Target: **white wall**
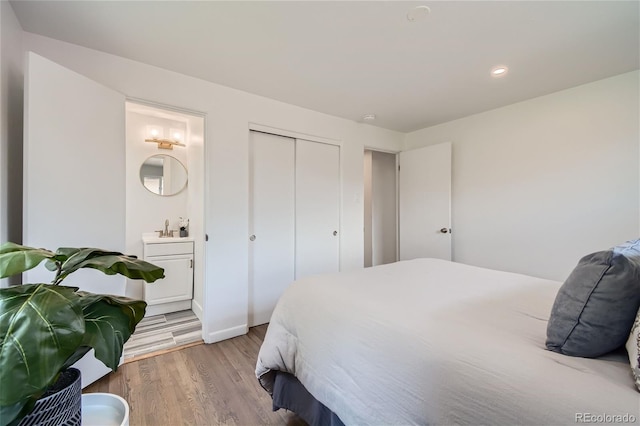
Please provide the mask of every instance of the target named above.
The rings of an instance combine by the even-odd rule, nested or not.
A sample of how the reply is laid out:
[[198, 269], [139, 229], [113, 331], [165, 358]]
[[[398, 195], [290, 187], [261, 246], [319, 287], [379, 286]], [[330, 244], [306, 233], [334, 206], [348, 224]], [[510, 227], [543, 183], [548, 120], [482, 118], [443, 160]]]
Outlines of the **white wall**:
[[581, 256], [639, 236], [639, 139], [639, 72], [635, 71], [407, 134], [403, 147], [407, 149], [449, 141], [453, 142], [452, 213], [453, 260], [465, 263], [559, 280], [564, 280]]
[[247, 321], [248, 281], [248, 140], [249, 122], [342, 141], [342, 204], [341, 227], [341, 266], [343, 270], [361, 268], [363, 263], [363, 155], [365, 142], [369, 147], [390, 151], [398, 151], [402, 143], [402, 134], [319, 113], [211, 83], [137, 62], [29, 33], [24, 33], [24, 48], [31, 50], [131, 97], [206, 113], [206, 205], [205, 232], [210, 236], [206, 248], [205, 321], [203, 325], [207, 341], [214, 341], [244, 333]]
[[[22, 29], [8, 1], [0, 0], [0, 7], [0, 244], [9, 241], [22, 243], [22, 145], [23, 123], [23, 93], [24, 57], [22, 47]], [[0, 287], [21, 282], [19, 277], [12, 277], [11, 280], [5, 279], [0, 280]]]

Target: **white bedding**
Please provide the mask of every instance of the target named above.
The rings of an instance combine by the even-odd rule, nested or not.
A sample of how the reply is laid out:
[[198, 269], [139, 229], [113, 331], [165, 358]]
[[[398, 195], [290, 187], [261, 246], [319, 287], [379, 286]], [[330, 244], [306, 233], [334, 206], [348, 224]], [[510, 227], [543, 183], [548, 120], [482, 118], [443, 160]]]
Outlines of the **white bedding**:
[[[256, 374], [266, 390], [271, 391], [273, 369], [293, 373], [313, 396], [338, 415], [345, 424], [397, 425], [402, 424], [542, 425], [571, 424], [600, 416], [623, 416], [637, 424], [640, 420], [640, 394], [635, 389], [625, 353], [598, 359], [574, 358], [548, 351], [544, 347], [548, 316], [560, 283], [521, 275], [485, 269], [434, 259], [418, 259], [356, 271], [306, 278], [295, 282], [285, 291], [274, 312], [258, 359]], [[620, 419], [603, 417], [611, 422]]]

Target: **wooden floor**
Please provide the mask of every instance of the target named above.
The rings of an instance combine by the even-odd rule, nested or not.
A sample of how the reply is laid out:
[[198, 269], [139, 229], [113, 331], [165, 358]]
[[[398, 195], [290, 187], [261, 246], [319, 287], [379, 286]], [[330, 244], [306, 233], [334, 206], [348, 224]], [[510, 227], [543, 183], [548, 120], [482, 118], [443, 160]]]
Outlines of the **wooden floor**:
[[284, 410], [272, 411], [271, 398], [260, 386], [255, 376], [255, 369], [258, 352], [266, 331], [266, 325], [251, 328], [247, 335], [208, 345], [203, 344], [121, 365], [116, 373], [112, 373], [84, 389], [84, 393], [107, 392], [119, 395], [128, 401], [130, 408], [130, 422], [131, 426], [197, 425], [306, 425], [303, 421], [292, 413]]

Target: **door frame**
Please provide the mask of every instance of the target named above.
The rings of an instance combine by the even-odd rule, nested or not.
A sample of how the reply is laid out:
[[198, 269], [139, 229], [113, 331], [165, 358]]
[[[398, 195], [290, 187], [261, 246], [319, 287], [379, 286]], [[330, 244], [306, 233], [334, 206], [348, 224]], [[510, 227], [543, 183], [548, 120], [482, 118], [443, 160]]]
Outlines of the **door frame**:
[[303, 139], [309, 141], [334, 145], [338, 145], [341, 149], [343, 144], [341, 140], [294, 131], [257, 123], [253, 122], [248, 122], [249, 131], [254, 131], [276, 135], [296, 139]]
[[[210, 290], [207, 285], [206, 245], [208, 237], [206, 231], [208, 193], [207, 189], [209, 169], [205, 160], [207, 152], [207, 114], [201, 111], [166, 104], [125, 95], [125, 105], [131, 103], [171, 113], [187, 115], [202, 120], [202, 155], [199, 161], [202, 172], [200, 179], [194, 179], [190, 170], [188, 168], [188, 182], [197, 182], [200, 189], [195, 195], [201, 198], [202, 202], [197, 214], [199, 217], [191, 218], [193, 223], [201, 228], [195, 232], [193, 260], [194, 264], [194, 293], [197, 280], [202, 289], [202, 306], [194, 302], [195, 293], [192, 299], [192, 311], [198, 311], [202, 326], [201, 333], [203, 341], [208, 334], [208, 328], [210, 323], [207, 312], [211, 311], [207, 307], [207, 295]], [[185, 189], [189, 191], [189, 186]]]

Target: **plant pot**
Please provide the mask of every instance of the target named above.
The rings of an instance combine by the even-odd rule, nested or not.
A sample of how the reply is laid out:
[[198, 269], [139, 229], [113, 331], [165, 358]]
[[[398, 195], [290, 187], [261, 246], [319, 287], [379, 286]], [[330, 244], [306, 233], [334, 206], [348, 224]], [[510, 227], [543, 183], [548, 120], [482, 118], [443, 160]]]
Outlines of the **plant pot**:
[[18, 426], [55, 426], [59, 425], [72, 426], [81, 426], [81, 407], [82, 403], [81, 384], [81, 375], [79, 370], [74, 368], [69, 368], [61, 373], [57, 382], [47, 390], [43, 396], [37, 400], [33, 411], [21, 420]]
[[117, 395], [109, 393], [90, 393], [82, 395], [82, 422], [83, 426], [129, 426], [129, 407], [127, 402], [121, 397]]

